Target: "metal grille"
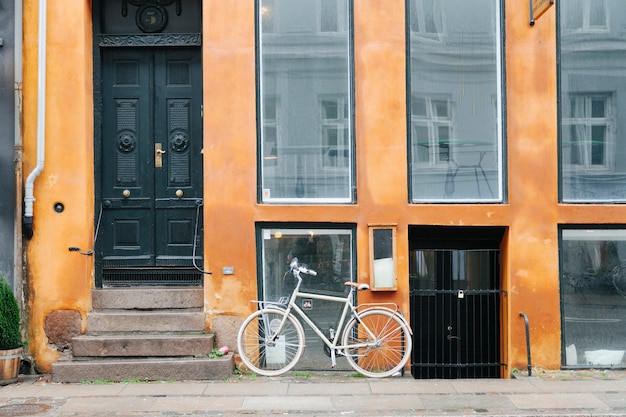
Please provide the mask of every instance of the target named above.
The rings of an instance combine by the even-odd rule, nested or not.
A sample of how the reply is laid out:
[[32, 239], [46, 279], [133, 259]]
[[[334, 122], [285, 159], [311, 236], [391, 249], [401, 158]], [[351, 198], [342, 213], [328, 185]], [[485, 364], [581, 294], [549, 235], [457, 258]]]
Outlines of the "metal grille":
[[109, 268], [103, 270], [102, 277], [102, 281], [103, 287], [153, 286], [202, 286], [203, 282], [203, 274], [194, 268], [172, 268], [162, 269], [148, 268], [144, 269], [117, 268], [113, 269]]
[[416, 378], [500, 378], [500, 369], [504, 364], [500, 362], [500, 339], [499, 316], [501, 290], [468, 290], [461, 293], [461, 298], [458, 290], [412, 290], [411, 295], [411, 319], [414, 335], [414, 343], [412, 365], [412, 375]]
[[436, 249], [432, 250], [415, 250], [413, 256], [415, 260], [411, 272], [411, 323], [413, 331], [412, 374], [415, 378], [500, 378], [502, 366], [500, 346], [501, 341], [500, 312], [503, 291], [499, 287], [499, 250], [462, 250]]

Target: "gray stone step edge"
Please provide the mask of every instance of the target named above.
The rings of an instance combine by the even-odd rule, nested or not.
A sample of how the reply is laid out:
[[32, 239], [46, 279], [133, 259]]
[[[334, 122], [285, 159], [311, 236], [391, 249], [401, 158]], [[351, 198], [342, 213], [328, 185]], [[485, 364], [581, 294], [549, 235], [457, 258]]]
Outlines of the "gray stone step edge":
[[128, 288], [97, 288], [92, 290], [92, 304], [94, 309], [174, 309], [203, 308], [204, 304], [204, 289], [200, 287], [132, 287]]
[[93, 311], [87, 314], [87, 330], [89, 333], [142, 331], [165, 332], [188, 331], [203, 331], [205, 328], [205, 314], [201, 311], [181, 311], [177, 312], [167, 311], [139, 311], [118, 310], [114, 311]]
[[97, 360], [60, 360], [52, 365], [52, 374], [53, 382], [64, 383], [78, 383], [88, 381], [117, 381], [146, 380], [163, 381], [174, 380], [178, 381], [189, 380], [221, 380], [231, 377], [235, 366], [233, 354], [229, 354], [219, 358], [156, 358]]
[[214, 344], [214, 334], [210, 333], [199, 334], [176, 333], [146, 334], [133, 332], [121, 334], [87, 334], [72, 338], [72, 354], [76, 357], [135, 357], [158, 356], [168, 357], [185, 356], [199, 356], [211, 354]]

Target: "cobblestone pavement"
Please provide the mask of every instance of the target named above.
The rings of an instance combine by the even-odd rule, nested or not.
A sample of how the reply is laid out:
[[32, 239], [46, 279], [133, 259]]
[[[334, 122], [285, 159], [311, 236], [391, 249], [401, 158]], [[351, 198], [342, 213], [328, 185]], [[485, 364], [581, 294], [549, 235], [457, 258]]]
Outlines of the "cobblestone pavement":
[[353, 373], [337, 372], [294, 372], [278, 377], [259, 377], [252, 375], [236, 375], [224, 381], [137, 381], [64, 384], [51, 383], [48, 376], [23, 376], [18, 383], [0, 387], [0, 416], [65, 417], [99, 416], [104, 417], [222, 416], [229, 417], [296, 415], [301, 417], [316, 416], [540, 416], [582, 416], [595, 417], [626, 416], [626, 371], [606, 370], [550, 371], [534, 369], [530, 378], [526, 372], [516, 372], [511, 379], [414, 380], [409, 375], [383, 379], [363, 378]]

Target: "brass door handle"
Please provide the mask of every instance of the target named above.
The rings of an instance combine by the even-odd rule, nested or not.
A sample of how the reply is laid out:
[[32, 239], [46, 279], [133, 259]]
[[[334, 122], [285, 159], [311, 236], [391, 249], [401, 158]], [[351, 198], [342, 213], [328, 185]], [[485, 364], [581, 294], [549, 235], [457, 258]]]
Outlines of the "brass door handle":
[[167, 151], [162, 149], [162, 144], [160, 143], [155, 143], [155, 168], [161, 168], [163, 164], [163, 160], [162, 155], [166, 153], [166, 152]]

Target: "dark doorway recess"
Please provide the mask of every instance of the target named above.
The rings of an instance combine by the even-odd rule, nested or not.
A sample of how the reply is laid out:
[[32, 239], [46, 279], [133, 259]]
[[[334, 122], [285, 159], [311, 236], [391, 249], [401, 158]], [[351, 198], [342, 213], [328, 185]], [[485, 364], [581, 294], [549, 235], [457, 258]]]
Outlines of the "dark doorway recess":
[[411, 371], [414, 378], [500, 378], [503, 364], [501, 358], [501, 309], [503, 293], [500, 278], [500, 244], [506, 228], [496, 227], [449, 227], [413, 226], [409, 228], [410, 266], [411, 322], [414, 340]]

